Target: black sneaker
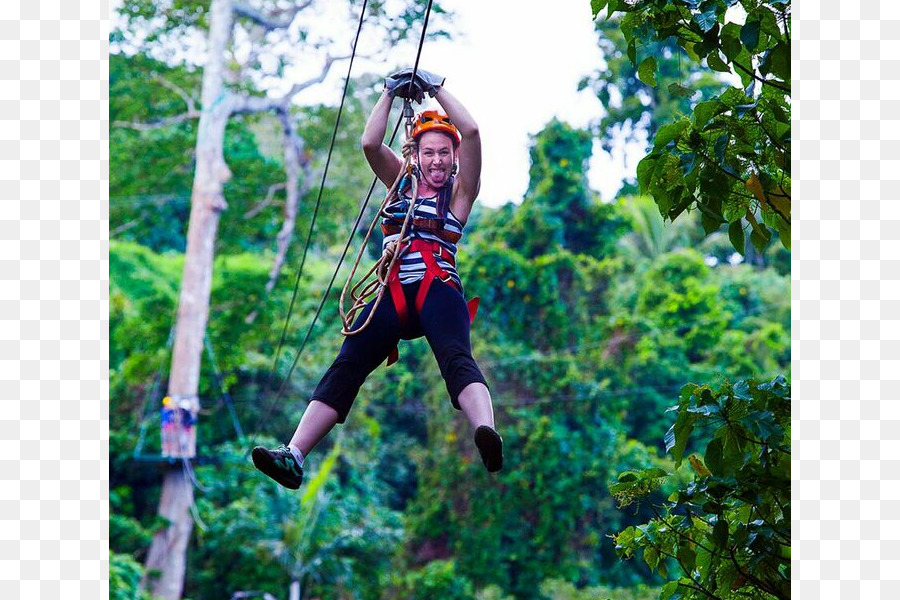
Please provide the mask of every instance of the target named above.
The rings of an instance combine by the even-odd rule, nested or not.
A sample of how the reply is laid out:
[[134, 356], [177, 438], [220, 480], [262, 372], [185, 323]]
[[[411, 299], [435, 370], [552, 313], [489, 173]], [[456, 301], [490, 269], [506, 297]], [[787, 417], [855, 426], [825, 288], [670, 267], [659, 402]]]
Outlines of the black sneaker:
[[283, 486], [295, 490], [299, 488], [302, 482], [303, 474], [302, 468], [297, 462], [290, 450], [287, 446], [283, 445], [273, 450], [258, 446], [252, 450], [252, 459], [256, 468]]
[[489, 472], [496, 472], [501, 470], [503, 465], [503, 455], [502, 450], [503, 444], [501, 436], [492, 428], [483, 424], [477, 428], [475, 432], [474, 439], [476, 445], [480, 453], [482, 461]]

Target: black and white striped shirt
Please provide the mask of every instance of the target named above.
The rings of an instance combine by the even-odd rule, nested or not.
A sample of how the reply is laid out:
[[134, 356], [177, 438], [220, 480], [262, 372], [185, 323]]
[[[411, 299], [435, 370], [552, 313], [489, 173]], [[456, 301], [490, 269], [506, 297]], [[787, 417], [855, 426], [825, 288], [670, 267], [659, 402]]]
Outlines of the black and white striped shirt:
[[[422, 280], [426, 271], [426, 266], [420, 252], [409, 251], [402, 256], [399, 275], [402, 284], [413, 283]], [[410, 223], [407, 234], [414, 239], [422, 239], [439, 243], [455, 260], [457, 245], [440, 238], [433, 233], [416, 227]], [[436, 208], [437, 196], [427, 198], [419, 198], [416, 204], [412, 218], [421, 219], [440, 219]], [[402, 196], [395, 199], [386, 207], [386, 211], [397, 219], [402, 220], [405, 216], [409, 206], [410, 197]], [[440, 257], [436, 256], [436, 261], [439, 267], [447, 271], [461, 291], [462, 283], [456, 269], [448, 262]], [[457, 218], [448, 210], [444, 225], [445, 230], [462, 235], [463, 226]], [[391, 242], [399, 239], [399, 233], [384, 236], [382, 247], [384, 249]], [[384, 219], [382, 223], [388, 223], [388, 219]]]

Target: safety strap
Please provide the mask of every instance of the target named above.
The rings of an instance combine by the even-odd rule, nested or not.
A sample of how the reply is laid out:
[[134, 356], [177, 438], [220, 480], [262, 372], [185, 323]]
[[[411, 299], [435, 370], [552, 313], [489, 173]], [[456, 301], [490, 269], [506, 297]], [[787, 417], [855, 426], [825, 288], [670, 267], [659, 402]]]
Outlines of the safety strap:
[[[457, 243], [462, 236], [460, 233], [444, 229], [444, 219], [417, 218], [413, 218], [411, 224], [413, 228], [422, 231], [427, 231], [443, 240], [453, 244]], [[381, 224], [382, 233], [386, 236], [399, 234], [403, 221], [402, 219], [392, 219]]]
[[[461, 237], [461, 233], [446, 230], [445, 225], [450, 208], [455, 177], [451, 176], [447, 182], [438, 192], [436, 203], [436, 218], [424, 218], [414, 217], [410, 223], [413, 228], [429, 232], [443, 240], [453, 244], [457, 243]], [[385, 218], [381, 226], [382, 231], [384, 235], [395, 235], [400, 232], [406, 215], [406, 209], [401, 208], [398, 212], [392, 213], [381, 212]], [[407, 192], [410, 184], [408, 176], [403, 178], [399, 187], [398, 197]]]
[[[447, 283], [459, 290], [459, 286], [452, 278], [450, 273], [438, 265], [436, 258], [442, 258], [451, 265], [455, 267], [455, 259], [439, 242], [420, 239], [415, 239], [399, 249], [401, 255], [410, 251], [420, 253], [426, 266], [426, 271], [415, 300], [415, 310], [420, 314], [431, 286], [436, 278], [443, 282]], [[399, 273], [401, 261], [397, 260], [388, 278], [388, 285], [398, 318], [402, 327], [406, 327], [408, 320], [408, 308]], [[467, 301], [470, 324], [474, 321], [480, 301], [480, 297], [475, 297]], [[399, 359], [398, 348], [394, 347], [390, 352], [387, 362], [388, 367]]]

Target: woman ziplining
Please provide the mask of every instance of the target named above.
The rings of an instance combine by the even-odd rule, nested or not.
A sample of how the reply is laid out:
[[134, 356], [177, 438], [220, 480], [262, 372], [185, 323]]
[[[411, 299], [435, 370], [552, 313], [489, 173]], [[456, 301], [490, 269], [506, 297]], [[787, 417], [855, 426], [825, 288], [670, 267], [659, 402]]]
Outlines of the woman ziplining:
[[[471, 354], [470, 325], [477, 302], [467, 306], [455, 264], [456, 248], [480, 188], [481, 143], [476, 122], [462, 103], [443, 87], [444, 78], [418, 69], [405, 69], [386, 77], [384, 91], [369, 117], [362, 137], [363, 153], [376, 176], [389, 190], [378, 216], [384, 236], [382, 257], [369, 273], [378, 279], [358, 292], [366, 277], [350, 291], [355, 304], [345, 315], [343, 301], [351, 280], [342, 292], [343, 335], [347, 336], [336, 359], [320, 381], [289, 443], [274, 449], [255, 447], [252, 454], [254, 466], [283, 486], [296, 490], [301, 485], [305, 458], [336, 424], [344, 422], [364, 381], [383, 361], [394, 362], [399, 341], [425, 337], [435, 355], [453, 407], [465, 414], [474, 430], [474, 442], [489, 473], [503, 468], [502, 439], [495, 429], [491, 398], [485, 378]], [[395, 97], [402, 97], [407, 118], [407, 137], [402, 158], [383, 142], [391, 106]], [[426, 109], [413, 118], [411, 101], [422, 102], [426, 93], [437, 101], [446, 114]], [[372, 292], [377, 298], [363, 302]]]

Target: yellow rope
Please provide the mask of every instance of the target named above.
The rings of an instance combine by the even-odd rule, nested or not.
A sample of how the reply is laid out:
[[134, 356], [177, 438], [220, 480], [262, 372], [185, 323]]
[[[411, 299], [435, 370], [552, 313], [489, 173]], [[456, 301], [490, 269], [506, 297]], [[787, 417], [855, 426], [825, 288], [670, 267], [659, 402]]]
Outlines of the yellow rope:
[[[387, 193], [362, 243], [340, 297], [339, 310], [342, 322], [342, 334], [346, 336], [358, 334], [368, 326], [383, 298], [389, 276], [402, 253], [402, 245], [410, 240], [406, 235], [411, 218], [414, 212], [418, 195], [418, 181], [413, 168], [412, 159], [416, 145], [415, 140], [411, 139], [411, 126], [407, 124], [407, 139], [402, 150], [404, 161], [396, 179]], [[375, 228], [381, 218], [391, 216], [385, 209], [393, 198], [400, 193], [399, 186], [405, 175], [409, 176], [412, 182], [411, 199], [397, 240], [390, 243], [384, 248], [382, 255], [356, 284], [350, 287], [368, 243]], [[365, 321], [357, 329], [351, 329], [357, 313], [364, 308], [373, 294], [377, 294], [373, 307]], [[348, 287], [352, 304], [349, 310], [344, 310]], [[369, 280], [374, 273], [375, 279]]]

